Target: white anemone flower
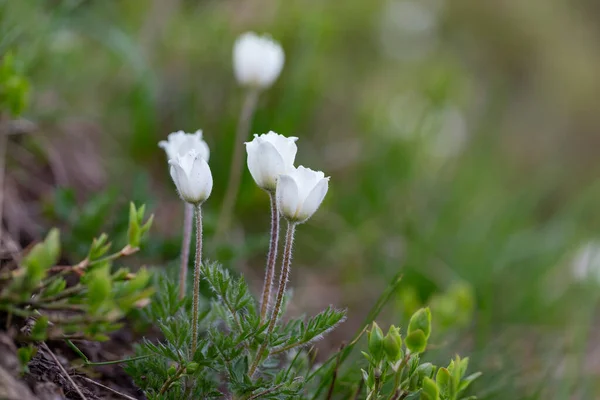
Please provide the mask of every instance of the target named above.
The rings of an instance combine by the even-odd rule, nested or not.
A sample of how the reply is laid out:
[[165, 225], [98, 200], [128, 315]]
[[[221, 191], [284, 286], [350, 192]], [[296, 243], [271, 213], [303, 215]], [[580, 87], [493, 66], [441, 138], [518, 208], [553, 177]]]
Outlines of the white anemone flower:
[[266, 134], [256, 135], [252, 141], [246, 143], [247, 156], [247, 165], [252, 176], [258, 186], [268, 191], [275, 191], [279, 175], [284, 174], [293, 169], [295, 158], [297, 152], [296, 137], [286, 137], [271, 131]]
[[195, 149], [191, 149], [182, 156], [177, 155], [175, 159], [169, 160], [170, 168], [170, 174], [177, 188], [179, 195], [185, 202], [196, 205], [202, 204], [211, 194], [213, 183], [212, 175], [209, 166], [205, 160]]
[[239, 36], [234, 45], [233, 52], [233, 64], [235, 76], [240, 85], [254, 88], [263, 89], [270, 87], [278, 77], [283, 67], [285, 58], [283, 50], [279, 43], [275, 41], [267, 35], [260, 36], [253, 32], [248, 32]]
[[169, 160], [177, 159], [175, 157], [185, 155], [189, 150], [193, 149], [207, 162], [209, 161], [210, 151], [208, 145], [203, 139], [203, 135], [202, 130], [199, 130], [194, 133], [186, 133], [180, 130], [181, 131], [174, 132], [168, 135], [167, 140], [160, 141], [158, 145], [165, 150], [166, 153]]
[[301, 166], [291, 170], [288, 173], [280, 175], [277, 185], [277, 201], [280, 212], [285, 217], [291, 222], [298, 223], [304, 222], [312, 216], [317, 210], [321, 204], [328, 190], [329, 177], [325, 177], [324, 173], [320, 171], [315, 171]]

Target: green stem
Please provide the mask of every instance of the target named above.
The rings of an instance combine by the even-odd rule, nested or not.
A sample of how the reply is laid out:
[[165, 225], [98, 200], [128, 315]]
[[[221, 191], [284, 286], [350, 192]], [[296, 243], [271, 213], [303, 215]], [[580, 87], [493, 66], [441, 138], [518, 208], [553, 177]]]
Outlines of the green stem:
[[97, 366], [117, 364], [122, 363], [144, 359], [150, 357], [150, 355], [146, 355], [142, 356], [132, 357], [125, 359], [101, 362], [91, 362], [88, 358], [72, 341], [67, 339], [65, 341], [70, 348], [84, 361], [84, 365], [89, 366]]
[[87, 288], [80, 284], [76, 284], [76, 285], [69, 288], [64, 289], [64, 290], [57, 294], [52, 296], [42, 298], [42, 300], [40, 301], [47, 302], [53, 302], [57, 301], [62, 300], [73, 295], [76, 295], [83, 291]]
[[[346, 358], [350, 355], [354, 345], [362, 335], [370, 324], [379, 314], [384, 306], [396, 291], [402, 279], [402, 273], [399, 271], [393, 279], [391, 283], [381, 295], [366, 317], [363, 323], [363, 328], [351, 343], [344, 350], [341, 357], [341, 362], [344, 362]], [[337, 355], [333, 355], [322, 364], [319, 368], [314, 371], [307, 377], [306, 382], [309, 381], [319, 374], [322, 369], [336, 359]], [[312, 399], [317, 399], [326, 384], [326, 380], [322, 380]]]
[[195, 260], [194, 277], [193, 300], [193, 310], [192, 333], [191, 357], [193, 358], [197, 348], [199, 317], [199, 302], [200, 280], [200, 273], [202, 253], [202, 220], [201, 205], [196, 205], [196, 247]]
[[242, 175], [243, 149], [244, 140], [247, 138], [251, 125], [253, 115], [255, 111], [259, 95], [259, 90], [252, 89], [247, 92], [245, 97], [237, 127], [234, 142], [234, 149], [231, 164], [227, 188], [225, 194], [221, 211], [219, 216], [215, 238], [218, 243], [228, 230], [231, 222], [231, 218], [238, 193]]
[[186, 289], [188, 265], [191, 242], [194, 216], [194, 206], [185, 202], [183, 228], [180, 264], [179, 285], [179, 300], [183, 299], [186, 293]]
[[271, 207], [271, 225], [270, 244], [265, 273], [265, 277], [262, 295], [262, 299], [260, 319], [261, 323], [264, 322], [268, 314], [271, 303], [271, 296], [272, 288], [275, 272], [275, 266], [277, 255], [277, 251], [279, 236], [279, 226], [280, 218], [275, 193], [272, 191], [268, 191]]
[[172, 383], [179, 379], [185, 370], [185, 366], [184, 365], [180, 365], [177, 370], [175, 374], [166, 381], [165, 382], [161, 388], [159, 392], [160, 395], [162, 395], [166, 393], [166, 392], [170, 387]]
[[282, 305], [290, 270], [292, 253], [293, 241], [296, 224], [288, 221], [288, 226], [281, 273], [275, 307], [271, 316], [265, 339], [261, 345], [253, 362], [249, 370], [249, 377], [253, 376], [262, 358], [264, 352], [269, 341], [269, 338], [275, 327], [278, 320]]

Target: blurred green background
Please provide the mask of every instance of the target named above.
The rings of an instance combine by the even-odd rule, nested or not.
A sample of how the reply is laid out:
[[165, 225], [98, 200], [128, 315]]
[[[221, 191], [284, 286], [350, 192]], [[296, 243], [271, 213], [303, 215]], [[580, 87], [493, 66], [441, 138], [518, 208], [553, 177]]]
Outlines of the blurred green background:
[[331, 175], [330, 191], [320, 212], [298, 230], [292, 279], [295, 295], [291, 312], [313, 314], [328, 304], [349, 308], [350, 319], [322, 345], [334, 348], [353, 334], [379, 294], [399, 271], [404, 275], [401, 288], [379, 321], [383, 325], [401, 322], [423, 303], [433, 307], [435, 345], [427, 357], [443, 361], [456, 352], [471, 356], [473, 369], [485, 372], [473, 389], [484, 399], [600, 399], [600, 345], [596, 308], [600, 295], [600, 245], [593, 243], [599, 232], [600, 170], [600, 3], [594, 0], [352, 0], [340, 1], [308, 0], [124, 0], [0, 0], [0, 53], [15, 52], [32, 84], [31, 103], [20, 123], [25, 132], [10, 136], [4, 196], [4, 223], [11, 237], [25, 247], [55, 223], [63, 226], [71, 258], [80, 256], [91, 238], [103, 229], [123, 231], [122, 210], [129, 200], [148, 203], [157, 220], [141, 262], [159, 266], [177, 262], [183, 209], [168, 175], [165, 155], [156, 143], [173, 131], [202, 129], [211, 150], [211, 166], [215, 183], [212, 196], [205, 205], [207, 256], [243, 273], [260, 290], [266, 250], [269, 219], [268, 199], [245, 171], [235, 213], [236, 222], [223, 246], [211, 242], [229, 171], [235, 128], [244, 94], [233, 78], [231, 60], [234, 38], [247, 30], [269, 33], [283, 45], [287, 62], [277, 83], [261, 96], [252, 127], [252, 133], [276, 132], [299, 137], [297, 162]]

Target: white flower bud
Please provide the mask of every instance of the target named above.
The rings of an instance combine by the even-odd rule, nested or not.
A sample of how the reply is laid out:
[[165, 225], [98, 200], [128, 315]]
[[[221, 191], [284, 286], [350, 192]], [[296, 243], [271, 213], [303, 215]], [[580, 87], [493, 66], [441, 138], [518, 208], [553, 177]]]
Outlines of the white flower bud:
[[177, 188], [179, 194], [183, 201], [196, 205], [203, 203], [211, 194], [213, 183], [212, 175], [209, 167], [205, 159], [194, 149], [192, 149], [182, 156], [177, 155], [175, 159], [169, 160], [170, 168], [170, 174]]
[[247, 158], [247, 162], [250, 173], [258, 186], [269, 191], [275, 191], [277, 184], [277, 179], [279, 175], [284, 174], [292, 169], [297, 151], [297, 147], [295, 143], [298, 137], [286, 137], [271, 131], [269, 133], [260, 135], [254, 135], [254, 139], [250, 142], [246, 142]]
[[281, 214], [289, 220], [293, 222], [300, 223], [304, 222], [314, 214], [321, 204], [328, 190], [328, 185], [329, 177], [325, 177], [323, 172], [313, 170], [301, 166], [279, 176], [277, 187], [277, 203]]
[[158, 145], [165, 150], [166, 153], [169, 160], [174, 160], [178, 156], [184, 156], [190, 149], [195, 149], [198, 154], [208, 163], [210, 153], [208, 145], [203, 139], [202, 130], [199, 130], [194, 133], [186, 133], [180, 130], [176, 132], [169, 134], [167, 140], [160, 141]]
[[234, 45], [233, 52], [233, 60], [234, 72], [237, 80], [240, 85], [262, 89], [270, 87], [278, 77], [283, 67], [284, 61], [284, 52], [279, 44], [266, 35], [260, 36], [253, 32], [247, 32], [238, 37]]

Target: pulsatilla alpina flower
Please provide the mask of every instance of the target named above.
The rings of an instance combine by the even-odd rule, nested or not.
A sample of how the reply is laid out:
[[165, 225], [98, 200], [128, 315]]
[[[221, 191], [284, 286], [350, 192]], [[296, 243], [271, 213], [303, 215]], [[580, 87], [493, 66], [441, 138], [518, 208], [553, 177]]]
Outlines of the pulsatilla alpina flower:
[[268, 191], [275, 191], [279, 175], [287, 173], [293, 169], [293, 165], [297, 151], [297, 147], [295, 141], [299, 138], [293, 137], [286, 137], [271, 131], [266, 134], [258, 135], [250, 142], [246, 142], [247, 158], [248, 167], [253, 178], [258, 186]]
[[194, 133], [186, 133], [180, 130], [169, 134], [167, 140], [163, 140], [159, 142], [159, 147], [163, 148], [165, 151], [169, 160], [174, 160], [178, 155], [182, 156], [190, 150], [193, 149], [208, 163], [210, 153], [208, 145], [203, 139], [202, 130], [199, 130]]
[[328, 190], [328, 185], [329, 177], [325, 177], [323, 172], [313, 170], [301, 166], [279, 176], [277, 187], [277, 201], [279, 209], [282, 215], [292, 222], [299, 223], [304, 222], [314, 214], [322, 202]]
[[180, 197], [186, 202], [197, 205], [203, 203], [211, 194], [213, 183], [212, 175], [209, 167], [205, 159], [194, 149], [192, 149], [182, 156], [177, 155], [175, 159], [169, 160], [171, 176], [177, 188]]
[[263, 89], [271, 86], [279, 75], [283, 67], [285, 57], [281, 45], [266, 35], [260, 36], [253, 32], [248, 32], [241, 35], [235, 42], [233, 52], [233, 60], [234, 72], [237, 80], [241, 85]]

